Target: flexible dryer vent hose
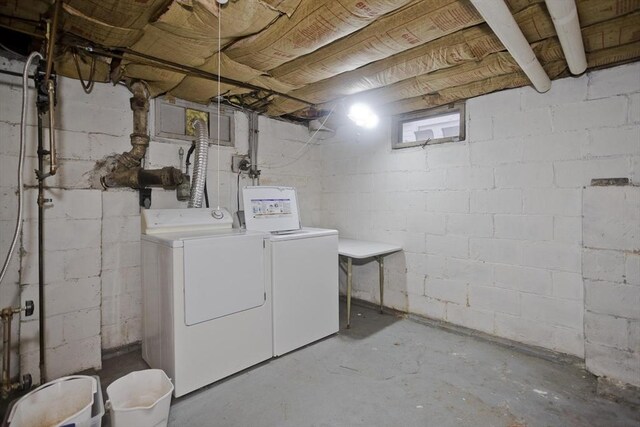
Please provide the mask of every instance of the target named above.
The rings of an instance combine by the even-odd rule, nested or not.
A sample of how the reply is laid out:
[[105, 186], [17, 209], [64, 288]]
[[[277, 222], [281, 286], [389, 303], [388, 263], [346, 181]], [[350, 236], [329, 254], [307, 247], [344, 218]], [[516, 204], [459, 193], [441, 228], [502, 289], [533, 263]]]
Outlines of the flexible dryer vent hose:
[[202, 206], [207, 171], [208, 155], [209, 139], [207, 123], [198, 119], [193, 122], [193, 125], [196, 131], [196, 143], [194, 164], [193, 171], [193, 183], [191, 188], [190, 199], [188, 205], [189, 208], [201, 208]]

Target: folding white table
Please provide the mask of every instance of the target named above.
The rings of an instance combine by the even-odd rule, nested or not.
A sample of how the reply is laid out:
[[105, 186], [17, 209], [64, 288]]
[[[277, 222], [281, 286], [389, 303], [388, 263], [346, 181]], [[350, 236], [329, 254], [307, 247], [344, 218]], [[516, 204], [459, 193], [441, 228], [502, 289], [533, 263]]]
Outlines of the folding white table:
[[380, 305], [380, 311], [382, 314], [384, 291], [384, 257], [388, 255], [402, 250], [402, 247], [385, 243], [339, 238], [338, 251], [342, 261], [345, 259], [347, 278], [347, 328], [350, 328], [351, 302], [351, 295], [353, 278], [352, 275], [352, 263], [353, 259], [359, 259], [374, 258], [379, 264]]

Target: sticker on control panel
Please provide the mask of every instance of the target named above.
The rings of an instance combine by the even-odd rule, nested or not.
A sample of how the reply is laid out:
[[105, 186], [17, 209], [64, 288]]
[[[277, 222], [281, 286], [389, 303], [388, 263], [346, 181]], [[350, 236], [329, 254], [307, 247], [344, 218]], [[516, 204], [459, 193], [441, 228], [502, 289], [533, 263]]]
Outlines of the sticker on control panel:
[[285, 217], [292, 214], [291, 207], [291, 200], [287, 198], [282, 199], [251, 199], [252, 212], [255, 218], [262, 218]]

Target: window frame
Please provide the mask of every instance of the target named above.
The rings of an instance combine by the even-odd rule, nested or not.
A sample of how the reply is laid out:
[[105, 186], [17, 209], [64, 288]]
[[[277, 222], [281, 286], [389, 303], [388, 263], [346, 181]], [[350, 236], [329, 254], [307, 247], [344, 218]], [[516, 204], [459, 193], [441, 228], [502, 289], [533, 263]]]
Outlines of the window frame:
[[[466, 137], [466, 121], [465, 102], [461, 101], [429, 109], [395, 115], [392, 119], [391, 134], [392, 149], [399, 149], [412, 147], [464, 141]], [[407, 142], [402, 142], [403, 123], [426, 119], [453, 113], [458, 111], [460, 115], [459, 135], [454, 137], [447, 137]]]
[[[155, 141], [171, 143], [180, 142], [190, 142], [194, 140], [195, 136], [183, 134], [177, 134], [161, 131], [160, 121], [161, 117], [158, 106], [160, 104], [176, 106], [186, 109], [191, 109], [206, 112], [209, 116], [209, 122], [208, 124], [210, 145], [216, 145], [215, 139], [217, 135], [211, 133], [211, 127], [217, 115], [217, 104], [204, 105], [177, 98], [168, 99], [164, 97], [158, 97], [154, 99], [154, 113], [152, 134]], [[222, 105], [220, 106], [221, 116], [229, 117], [229, 140], [221, 140], [220, 147], [226, 147], [235, 148], [235, 109]]]

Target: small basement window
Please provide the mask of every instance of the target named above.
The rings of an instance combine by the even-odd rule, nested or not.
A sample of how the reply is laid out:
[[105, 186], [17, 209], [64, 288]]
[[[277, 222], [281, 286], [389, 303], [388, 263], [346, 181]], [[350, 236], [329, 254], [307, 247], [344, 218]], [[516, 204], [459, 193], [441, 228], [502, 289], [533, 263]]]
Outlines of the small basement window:
[[392, 148], [395, 149], [450, 142], [461, 141], [465, 139], [465, 112], [464, 103], [457, 103], [431, 109], [394, 116], [392, 124]]
[[[208, 106], [173, 98], [166, 98], [160, 97], [155, 99], [155, 116], [153, 133], [156, 140], [170, 142], [177, 140], [190, 141], [194, 141], [193, 130], [187, 129], [190, 116], [205, 116], [209, 126], [209, 137], [213, 144], [217, 137], [217, 105], [213, 104]], [[220, 123], [220, 145], [225, 146], [234, 147], [234, 110], [225, 106], [221, 106]]]

